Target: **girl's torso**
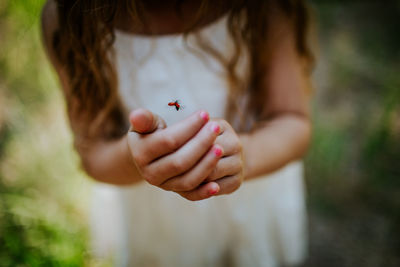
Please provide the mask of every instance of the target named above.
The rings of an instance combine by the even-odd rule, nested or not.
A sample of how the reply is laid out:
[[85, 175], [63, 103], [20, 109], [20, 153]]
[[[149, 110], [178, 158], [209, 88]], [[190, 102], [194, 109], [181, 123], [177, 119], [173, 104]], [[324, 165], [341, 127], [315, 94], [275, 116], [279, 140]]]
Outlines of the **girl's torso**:
[[[134, 35], [116, 30], [117, 40], [115, 44], [116, 60], [119, 78], [119, 88], [122, 99], [127, 110], [139, 107], [146, 107], [164, 118], [168, 124], [179, 121], [199, 109], [204, 109], [210, 112], [210, 117], [225, 117], [225, 109], [228, 87], [225, 68], [218, 59], [211, 56], [200, 47], [194, 35], [189, 35], [186, 44], [181, 34], [171, 34], [155, 37], [144, 35]], [[225, 15], [207, 27], [200, 29], [197, 33], [219, 51], [224, 58], [229, 58], [233, 51], [233, 44], [225, 27], [228, 16]], [[238, 64], [237, 69], [243, 79], [245, 79], [247, 62], [248, 57], [244, 53]], [[167, 103], [178, 99], [184, 108], [178, 111]]]
[[[244, 183], [237, 191], [230, 195], [215, 197], [197, 202], [190, 202], [171, 192], [167, 192], [144, 182], [130, 187], [118, 187], [101, 184], [95, 185], [92, 213], [93, 245], [98, 254], [103, 255], [110, 251], [116, 252], [118, 264], [124, 266], [226, 266], [226, 256], [241, 266], [274, 266], [283, 259], [289, 262], [300, 261], [304, 254], [304, 236], [305, 217], [302, 172], [302, 162], [295, 162], [270, 175]], [[198, 46], [194, 35], [190, 35], [186, 46], [181, 34], [172, 34], [155, 37], [129, 34], [116, 30], [115, 62], [118, 75], [119, 93], [127, 114], [130, 110], [140, 107], [144, 107], [161, 116], [170, 125], [183, 119], [196, 110], [205, 109], [210, 113], [210, 117], [225, 118], [225, 107], [228, 94], [228, 86], [225, 67], [217, 60]], [[198, 32], [226, 58], [233, 54], [233, 44], [226, 27], [228, 17], [225, 15]], [[237, 66], [237, 74], [247, 80], [249, 55], [242, 48], [243, 53]], [[177, 100], [185, 107], [178, 111], [167, 103]]]

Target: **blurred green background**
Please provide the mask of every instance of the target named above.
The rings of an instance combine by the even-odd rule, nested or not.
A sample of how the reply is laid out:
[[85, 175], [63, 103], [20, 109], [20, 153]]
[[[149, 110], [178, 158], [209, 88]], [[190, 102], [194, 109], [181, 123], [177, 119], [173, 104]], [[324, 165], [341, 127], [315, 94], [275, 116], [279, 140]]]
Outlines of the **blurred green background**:
[[[310, 256], [304, 266], [400, 266], [400, 18], [400, 1], [318, 1], [312, 1], [317, 24], [319, 44], [317, 67], [314, 73], [315, 88], [313, 106], [313, 119], [314, 127], [313, 142], [306, 159], [306, 179], [307, 185], [310, 234]], [[88, 247], [88, 234], [87, 223], [90, 188], [91, 181], [78, 169], [78, 157], [72, 146], [72, 140], [65, 113], [65, 103], [53, 72], [41, 47], [39, 25], [40, 11], [44, 0], [13, 1], [3, 0], [0, 4], [0, 266], [98, 266], [103, 264], [92, 259]]]

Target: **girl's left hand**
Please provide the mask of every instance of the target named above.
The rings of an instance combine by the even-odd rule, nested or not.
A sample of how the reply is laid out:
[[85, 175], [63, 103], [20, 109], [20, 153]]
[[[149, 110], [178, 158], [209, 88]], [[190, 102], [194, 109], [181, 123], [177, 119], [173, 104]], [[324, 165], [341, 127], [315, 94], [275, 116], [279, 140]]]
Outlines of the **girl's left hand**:
[[[235, 131], [227, 121], [222, 119], [212, 119], [209, 121], [216, 121], [220, 126], [220, 132], [214, 143], [222, 146], [223, 155], [219, 160], [215, 168], [204, 182], [214, 181], [219, 184], [220, 190], [216, 195], [229, 194], [237, 190], [241, 185], [244, 179], [244, 164], [241, 140]], [[190, 190], [189, 192], [180, 192], [181, 195], [190, 194]]]

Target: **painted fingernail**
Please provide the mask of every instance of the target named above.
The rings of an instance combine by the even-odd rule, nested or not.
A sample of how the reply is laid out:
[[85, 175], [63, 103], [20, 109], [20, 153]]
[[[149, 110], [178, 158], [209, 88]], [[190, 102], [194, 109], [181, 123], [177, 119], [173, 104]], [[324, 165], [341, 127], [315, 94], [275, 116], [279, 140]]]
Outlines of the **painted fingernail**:
[[222, 149], [218, 147], [216, 147], [212, 150], [214, 150], [214, 154], [218, 157], [221, 157], [222, 155]]
[[210, 194], [208, 195], [214, 195], [218, 193], [219, 191], [219, 187], [213, 187], [215, 188], [211, 188], [208, 193]]
[[216, 123], [213, 123], [213, 126], [212, 124], [211, 129], [213, 132], [218, 134], [220, 130], [220, 126]]
[[209, 114], [207, 112], [203, 111], [200, 112], [200, 116], [204, 121], [208, 121], [209, 119]]

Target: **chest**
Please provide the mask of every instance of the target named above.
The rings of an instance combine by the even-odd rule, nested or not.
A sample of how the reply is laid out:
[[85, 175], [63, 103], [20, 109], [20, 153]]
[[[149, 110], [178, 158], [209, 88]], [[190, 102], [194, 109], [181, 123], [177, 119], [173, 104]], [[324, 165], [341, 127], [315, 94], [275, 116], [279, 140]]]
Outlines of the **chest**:
[[[204, 109], [208, 111], [211, 117], [225, 117], [225, 110], [229, 88], [226, 67], [220, 60], [202, 49], [194, 37], [190, 35], [186, 43], [181, 35], [172, 35], [155, 38], [129, 35], [117, 31], [115, 45], [115, 56], [120, 96], [127, 112], [138, 107], [146, 108], [156, 113], [164, 118], [168, 124], [174, 123], [186, 117], [199, 109]], [[229, 58], [233, 50], [233, 44], [225, 27], [226, 22], [224, 17], [221, 21], [201, 31], [202, 38], [207, 41], [225, 58]], [[238, 72], [244, 74], [246, 67], [246, 57], [242, 57], [241, 64], [237, 65]], [[167, 104], [179, 100], [180, 109]]]

